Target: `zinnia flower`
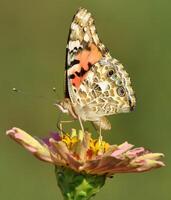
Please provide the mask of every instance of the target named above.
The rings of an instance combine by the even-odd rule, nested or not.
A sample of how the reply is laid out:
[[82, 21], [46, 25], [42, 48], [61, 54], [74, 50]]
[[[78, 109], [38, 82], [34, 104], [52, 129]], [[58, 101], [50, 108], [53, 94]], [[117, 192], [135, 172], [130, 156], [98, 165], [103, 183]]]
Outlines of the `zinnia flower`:
[[141, 172], [147, 171], [164, 166], [164, 163], [160, 160], [164, 155], [160, 153], [152, 153], [142, 147], [138, 148], [133, 148], [133, 145], [126, 142], [120, 145], [111, 145], [107, 142], [92, 138], [90, 133], [79, 131], [78, 133], [73, 129], [71, 134], [62, 135], [57, 133], [52, 133], [51, 136], [43, 139], [36, 139], [24, 131], [18, 128], [13, 128], [7, 132], [7, 135], [19, 143], [39, 159], [54, 164], [56, 168], [56, 173], [58, 184], [62, 191], [64, 199], [88, 199], [96, 193], [102, 187], [105, 182], [106, 178], [118, 173]]

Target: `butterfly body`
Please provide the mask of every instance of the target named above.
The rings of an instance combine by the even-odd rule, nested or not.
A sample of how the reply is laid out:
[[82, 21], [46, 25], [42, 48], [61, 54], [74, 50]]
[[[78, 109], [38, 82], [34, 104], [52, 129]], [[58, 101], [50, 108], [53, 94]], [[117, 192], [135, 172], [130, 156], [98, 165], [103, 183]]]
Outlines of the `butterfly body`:
[[94, 21], [89, 12], [85, 8], [79, 9], [74, 18], [72, 23], [68, 40], [67, 51], [66, 68], [65, 72], [66, 78], [66, 86], [65, 99], [57, 104], [62, 111], [71, 114], [76, 119], [80, 119], [84, 121], [92, 121], [96, 127], [100, 127], [103, 129], [110, 129], [111, 127], [110, 123], [105, 116], [131, 111], [134, 108], [136, 103], [133, 90], [131, 86], [131, 82], [128, 73], [124, 69], [123, 65], [116, 59], [112, 58], [109, 52], [106, 48], [100, 41], [96, 32]]

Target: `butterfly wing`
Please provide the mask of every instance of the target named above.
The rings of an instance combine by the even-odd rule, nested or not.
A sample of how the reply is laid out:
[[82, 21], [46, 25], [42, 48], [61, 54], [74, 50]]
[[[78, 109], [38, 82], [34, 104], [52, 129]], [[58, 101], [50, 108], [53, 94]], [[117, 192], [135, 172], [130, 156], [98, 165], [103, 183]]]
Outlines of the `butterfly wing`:
[[[76, 114], [81, 113], [83, 119], [93, 121], [98, 118], [106, 115], [110, 115], [119, 112], [128, 112], [130, 108], [132, 102], [135, 103], [135, 99], [133, 93], [133, 91], [130, 85], [130, 80], [128, 75], [121, 64], [115, 59], [110, 56], [109, 52], [106, 48], [101, 42], [97, 34], [93, 19], [90, 13], [84, 8], [80, 8], [74, 17], [70, 30], [67, 47], [66, 60], [66, 90], [65, 97], [69, 97], [73, 105], [75, 105], [77, 111]], [[78, 107], [82, 109], [79, 112]]]

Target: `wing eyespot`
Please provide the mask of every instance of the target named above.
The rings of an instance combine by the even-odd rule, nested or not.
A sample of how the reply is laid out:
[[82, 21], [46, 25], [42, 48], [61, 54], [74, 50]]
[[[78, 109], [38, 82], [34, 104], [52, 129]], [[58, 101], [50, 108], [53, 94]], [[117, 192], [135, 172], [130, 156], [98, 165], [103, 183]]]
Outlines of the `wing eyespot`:
[[112, 69], [108, 71], [107, 76], [110, 77], [114, 75], [115, 71]]
[[117, 88], [117, 93], [120, 97], [124, 97], [125, 95], [125, 89], [121, 86]]

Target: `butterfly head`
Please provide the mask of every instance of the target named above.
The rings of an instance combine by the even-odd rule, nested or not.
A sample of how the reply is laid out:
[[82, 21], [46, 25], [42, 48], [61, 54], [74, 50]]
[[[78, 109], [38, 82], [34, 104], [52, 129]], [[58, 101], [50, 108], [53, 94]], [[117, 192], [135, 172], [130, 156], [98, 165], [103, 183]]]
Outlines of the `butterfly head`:
[[77, 115], [75, 113], [71, 102], [69, 98], [65, 98], [64, 100], [58, 101], [56, 104], [55, 102], [55, 106], [57, 106], [61, 112], [62, 111], [63, 113], [70, 114], [72, 117], [73, 115], [73, 118], [77, 119]]

